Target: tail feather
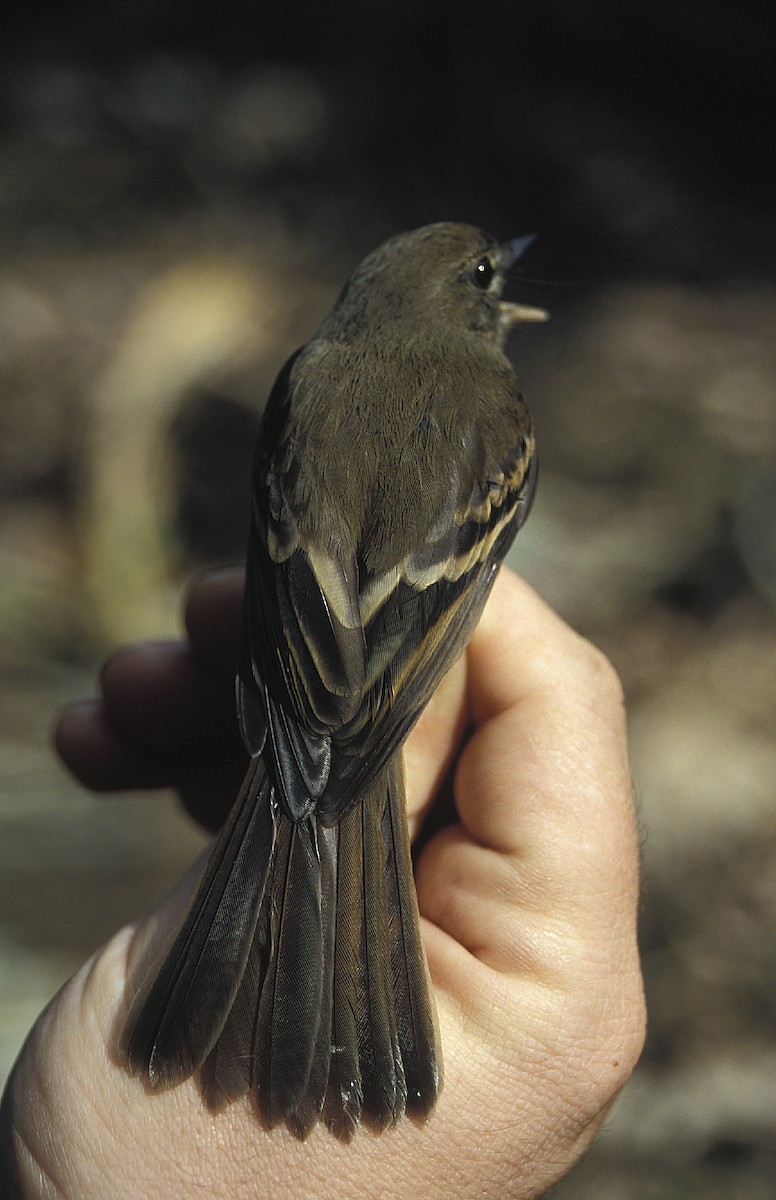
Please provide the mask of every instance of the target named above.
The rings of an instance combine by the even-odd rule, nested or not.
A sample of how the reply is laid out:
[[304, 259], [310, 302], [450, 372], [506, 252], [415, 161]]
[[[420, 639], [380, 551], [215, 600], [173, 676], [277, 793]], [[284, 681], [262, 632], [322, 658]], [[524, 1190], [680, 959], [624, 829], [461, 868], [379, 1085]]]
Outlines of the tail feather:
[[321, 1001], [323, 981], [323, 939], [321, 897], [321, 872], [314, 819], [306, 818], [294, 823], [283, 820], [273, 872], [270, 926], [271, 949], [268, 969], [262, 986], [257, 1027], [257, 1093], [262, 1113], [270, 1126], [292, 1116], [306, 1095], [312, 1068], [321, 1016]]
[[127, 1060], [132, 1070], [145, 1075], [153, 1087], [175, 1086], [200, 1068], [214, 1045], [231, 1010], [243, 975], [272, 855], [275, 819], [271, 790], [261, 759], [252, 763], [229, 818], [217, 842], [191, 906], [157, 975], [150, 975], [131, 1005], [124, 1045]]
[[361, 956], [363, 979], [358, 1012], [358, 1030], [364, 1109], [374, 1124], [381, 1129], [396, 1122], [403, 1115], [406, 1099], [404, 1073], [397, 1038], [397, 1029], [389, 936], [386, 882], [386, 854], [382, 834], [382, 816], [387, 798], [385, 777], [381, 777], [360, 806], [362, 826], [363, 874], [360, 900], [362, 911], [361, 934]]
[[234, 1002], [219, 1037], [201, 1069], [201, 1081], [204, 1098], [211, 1110], [218, 1111], [250, 1092], [253, 1076], [253, 1059], [252, 1050], [261, 980], [266, 963], [262, 948], [266, 943], [266, 903], [267, 889], [246, 965]]
[[189, 911], [157, 976], [132, 1005], [125, 1042], [128, 1063], [156, 1086], [171, 1086], [200, 1069], [204, 1097], [216, 1109], [253, 1090], [263, 1119], [271, 1126], [284, 1121], [298, 1137], [305, 1137], [321, 1115], [336, 1135], [349, 1140], [363, 1119], [379, 1129], [397, 1122], [405, 1110], [425, 1116], [433, 1109], [440, 1083], [438, 1046], [413, 882], [400, 762], [396, 758], [335, 827], [325, 826], [312, 815], [293, 821], [280, 811], [259, 760], [252, 765]]
[[326, 1097], [329, 1077], [332, 1041], [332, 1015], [334, 972], [334, 945], [336, 902], [336, 830], [317, 825], [317, 840], [321, 877], [321, 911], [322, 945], [320, 1016], [307, 1088], [295, 1110], [288, 1118], [289, 1129], [298, 1137], [305, 1138], [321, 1115]]
[[415, 1115], [426, 1116], [433, 1110], [442, 1080], [438, 1033], [427, 965], [420, 932], [417, 901], [413, 879], [410, 846], [405, 813], [403, 767], [401, 756], [395, 755], [388, 767], [388, 801], [383, 814], [383, 839], [387, 852], [386, 876], [387, 880], [391, 957], [400, 1050], [406, 1081], [406, 1109]]
[[337, 841], [336, 906], [334, 916], [334, 963], [331, 1032], [331, 1057], [329, 1083], [325, 1108], [326, 1120], [333, 1132], [346, 1140], [352, 1136], [360, 1121], [363, 1104], [361, 1073], [358, 1053], [357, 1016], [360, 996], [363, 990], [361, 955], [362, 828], [358, 806], [354, 806], [336, 827]]

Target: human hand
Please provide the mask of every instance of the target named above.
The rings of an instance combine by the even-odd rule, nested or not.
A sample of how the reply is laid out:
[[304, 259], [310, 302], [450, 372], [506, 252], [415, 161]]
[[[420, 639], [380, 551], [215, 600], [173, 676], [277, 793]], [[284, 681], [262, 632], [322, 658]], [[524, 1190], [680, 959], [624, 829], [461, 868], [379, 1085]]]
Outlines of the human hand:
[[[175, 924], [189, 893], [183, 885], [151, 917], [122, 930], [80, 970], [39, 1018], [13, 1072], [0, 1116], [0, 1194], [21, 1200], [168, 1197], [387, 1197], [536, 1197], [566, 1173], [590, 1143], [638, 1057], [643, 1038], [644, 1012], [635, 933], [638, 855], [619, 684], [609, 664], [509, 572], [502, 571], [466, 654], [445, 678], [406, 745], [407, 791], [413, 837], [453, 766], [455, 812], [425, 843], [416, 872], [422, 926], [441, 1027], [446, 1082], [432, 1120], [423, 1127], [408, 1121], [378, 1137], [365, 1130], [345, 1146], [319, 1125], [302, 1144], [281, 1127], [266, 1134], [249, 1103], [238, 1102], [216, 1115], [207, 1109], [194, 1080], [151, 1096], [120, 1062], [115, 1045], [129, 1002], [127, 979], [148, 941]], [[231, 677], [240, 627], [241, 579], [237, 573], [208, 578], [193, 590], [186, 615], [190, 641], [124, 649], [103, 670], [101, 699], [66, 713], [56, 734], [60, 754], [84, 783], [99, 788], [176, 785], [189, 809], [212, 828], [224, 817], [245, 767], [232, 713]]]

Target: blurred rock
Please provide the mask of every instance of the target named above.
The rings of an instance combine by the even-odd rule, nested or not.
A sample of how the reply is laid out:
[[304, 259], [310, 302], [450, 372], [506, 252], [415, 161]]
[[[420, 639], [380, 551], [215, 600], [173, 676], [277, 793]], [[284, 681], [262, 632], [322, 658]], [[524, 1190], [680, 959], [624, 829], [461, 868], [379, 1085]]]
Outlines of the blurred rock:
[[114, 355], [93, 394], [83, 454], [79, 526], [88, 586], [106, 643], [173, 634], [177, 631], [180, 583], [173, 570], [174, 550], [170, 543], [173, 504], [170, 447], [171, 428], [188, 390], [216, 383], [225, 375], [267, 353], [273, 326], [278, 322], [277, 308], [269, 303], [269, 288], [262, 291], [250, 273], [222, 262], [188, 262], [173, 269], [142, 291]]
[[648, 832], [645, 854], [650, 872], [673, 871], [689, 855], [710, 854], [757, 832], [770, 832], [776, 821], [776, 748], [773, 719], [776, 708], [776, 630], [769, 613], [750, 603], [728, 613], [666, 660], [668, 676], [630, 704], [630, 734], [632, 765], [642, 820]]
[[[735, 532], [737, 545], [754, 583], [776, 610], [776, 453], [772, 452], [769, 458], [759, 454], [745, 473], [737, 497], [735, 508]], [[776, 398], [771, 394], [771, 403], [776, 408]]]
[[7, 503], [0, 508], [0, 577], [5, 581], [0, 593], [0, 672], [4, 665], [46, 660], [49, 656], [77, 662], [92, 642], [80, 601], [81, 595], [72, 525], [50, 504], [36, 499]]
[[625, 1140], [636, 1155], [647, 1157], [656, 1153], [686, 1161], [697, 1161], [717, 1143], [726, 1140], [752, 1144], [773, 1134], [772, 1114], [776, 1107], [776, 1053], [749, 1055], [744, 1052], [737, 1055], [723, 1054], [709, 1063], [678, 1067], [671, 1075], [645, 1069], [630, 1086], [609, 1128], [609, 1138]]
[[204, 128], [203, 143], [197, 149], [197, 159], [215, 160], [232, 171], [247, 172], [277, 165], [279, 161], [291, 161], [308, 152], [322, 133], [326, 122], [326, 108], [323, 94], [309, 73], [289, 67], [264, 66], [231, 80], [220, 105]]
[[13, 494], [38, 485], [60, 467], [66, 452], [68, 408], [67, 397], [62, 394], [61, 380], [69, 376], [70, 358], [66, 346], [66, 330], [51, 296], [33, 283], [10, 272], [0, 277], [0, 494]]
[[533, 348], [524, 337], [515, 355], [519, 371], [529, 374], [529, 398], [535, 413], [542, 471], [535, 509], [511, 559], [573, 622], [593, 631], [637, 608], [684, 571], [698, 553], [716, 541], [723, 515], [732, 512], [742, 550], [762, 578], [775, 553], [769, 536], [776, 523], [776, 496], [768, 466], [757, 488], [751, 482], [753, 451], [761, 462], [776, 442], [776, 352], [769, 332], [776, 323], [776, 293], [711, 293], [655, 287], [620, 288], [602, 295], [587, 311], [549, 323]]

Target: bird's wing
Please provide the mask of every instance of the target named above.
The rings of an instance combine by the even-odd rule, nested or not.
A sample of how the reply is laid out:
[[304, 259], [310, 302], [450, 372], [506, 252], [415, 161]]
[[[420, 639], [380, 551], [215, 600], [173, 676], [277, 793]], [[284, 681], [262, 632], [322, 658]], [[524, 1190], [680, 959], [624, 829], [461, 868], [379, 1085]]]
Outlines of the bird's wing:
[[514, 442], [487, 471], [473, 471], [467, 457], [482, 456], [482, 440], [475, 431], [452, 468], [448, 494], [426, 521], [426, 533], [386, 569], [369, 572], [362, 547], [338, 554], [324, 551], [299, 526], [288, 491], [301, 463], [278, 465], [288, 409], [291, 360], [279, 377], [269, 401], [259, 453], [246, 585], [244, 653], [237, 684], [243, 736], [251, 752], [259, 753], [268, 738], [281, 804], [294, 820], [313, 810], [326, 825], [341, 820], [369, 778], [381, 770], [414, 723], [444, 674], [462, 651], [483, 607], [499, 564], [528, 512], [534, 483], [533, 440], [525, 424], [515, 426]]
[[243, 738], [250, 753], [255, 755], [268, 748], [281, 803], [288, 815], [297, 820], [313, 809], [324, 791], [329, 775], [331, 733], [348, 720], [365, 689], [366, 645], [358, 604], [358, 578], [355, 554], [320, 553], [303, 535], [288, 499], [289, 476], [277, 463], [283, 447], [290, 401], [290, 377], [296, 354], [280, 373], [268, 400], [257, 452], [245, 592], [243, 649], [237, 678], [238, 710]]
[[451, 522], [438, 521], [425, 541], [411, 550], [388, 578], [370, 580], [361, 594], [368, 667], [368, 685], [358, 710], [333, 741], [330, 783], [319, 805], [319, 814], [325, 822], [335, 821], [356, 797], [367, 775], [380, 771], [411, 728], [446, 672], [461, 654], [479, 618], [501, 562], [530, 508], [537, 473], [532, 438], [520, 436], [506, 463], [508, 470], [496, 472], [488, 487], [476, 489], [465, 508], [459, 505]]

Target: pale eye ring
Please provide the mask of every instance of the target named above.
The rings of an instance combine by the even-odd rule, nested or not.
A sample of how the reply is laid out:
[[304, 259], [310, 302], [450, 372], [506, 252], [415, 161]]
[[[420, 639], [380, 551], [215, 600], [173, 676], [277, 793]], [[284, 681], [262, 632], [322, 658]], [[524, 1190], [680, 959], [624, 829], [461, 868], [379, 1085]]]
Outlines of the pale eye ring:
[[486, 290], [489, 286], [495, 274], [495, 270], [489, 257], [485, 256], [479, 260], [474, 268], [472, 275], [472, 279], [476, 286], [482, 290]]

